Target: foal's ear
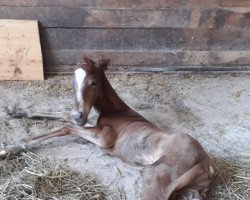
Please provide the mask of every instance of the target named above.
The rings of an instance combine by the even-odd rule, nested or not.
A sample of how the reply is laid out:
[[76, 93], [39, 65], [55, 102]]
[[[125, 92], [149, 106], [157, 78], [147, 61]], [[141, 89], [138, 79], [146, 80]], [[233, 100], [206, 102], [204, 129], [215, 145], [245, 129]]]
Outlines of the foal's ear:
[[91, 71], [95, 64], [94, 61], [93, 61], [89, 58], [87, 56], [83, 56], [82, 58], [82, 62], [83, 60], [84, 62], [85, 63], [80, 66], [86, 71]]
[[102, 59], [101, 61], [100, 59], [99, 68], [104, 71], [107, 70], [107, 66], [109, 65], [110, 61], [110, 59]]
[[90, 60], [87, 56], [83, 55], [82, 58], [82, 60], [86, 62], [86, 63], [90, 61]]

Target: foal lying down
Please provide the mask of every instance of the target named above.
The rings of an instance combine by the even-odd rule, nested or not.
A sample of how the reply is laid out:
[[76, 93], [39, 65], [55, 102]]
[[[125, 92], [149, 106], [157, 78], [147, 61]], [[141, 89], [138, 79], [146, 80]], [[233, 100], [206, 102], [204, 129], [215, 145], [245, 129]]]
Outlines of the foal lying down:
[[[74, 75], [75, 105], [75, 110], [71, 112], [54, 113], [23, 111], [12, 113], [11, 109], [9, 114], [17, 117], [21, 117], [25, 116], [29, 118], [42, 117], [47, 117], [65, 120], [65, 125], [54, 131], [23, 140], [17, 145], [8, 146], [0, 151], [0, 158], [17, 154], [24, 150], [30, 149], [45, 140], [56, 137], [71, 135], [86, 139], [102, 148], [108, 154], [118, 157], [124, 162], [132, 166], [143, 167], [143, 179], [142, 200], [195, 199], [206, 199], [214, 173], [214, 166], [211, 160], [198, 141], [187, 134], [183, 133], [169, 134], [157, 127], [126, 105], [119, 97], [111, 86], [104, 73], [109, 63], [109, 60], [100, 60], [99, 64], [86, 57], [84, 57]], [[89, 113], [93, 106], [100, 113], [95, 127], [82, 127], [86, 124]]]

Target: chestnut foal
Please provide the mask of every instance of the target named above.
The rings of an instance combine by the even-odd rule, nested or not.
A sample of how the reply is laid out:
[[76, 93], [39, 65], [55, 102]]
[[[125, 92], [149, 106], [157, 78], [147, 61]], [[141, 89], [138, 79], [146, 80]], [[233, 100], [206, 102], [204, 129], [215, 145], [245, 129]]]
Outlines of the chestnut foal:
[[[62, 119], [66, 121], [65, 125], [57, 130], [22, 141], [19, 145], [8, 146], [0, 151], [0, 157], [4, 157], [16, 154], [21, 151], [29, 149], [36, 144], [47, 139], [60, 136], [71, 135], [86, 139], [104, 149], [107, 153], [118, 157], [126, 163], [132, 166], [143, 167], [143, 179], [142, 200], [195, 199], [206, 199], [209, 188], [214, 172], [214, 166], [208, 155], [197, 141], [186, 133], [169, 134], [155, 126], [125, 104], [118, 96], [111, 86], [104, 73], [110, 60], [101, 60], [98, 64], [86, 57], [80, 63], [80, 68], [75, 72], [74, 85], [76, 96], [76, 111], [61, 113], [20, 112], [10, 111], [13, 116], [25, 116], [31, 118], [41, 116]], [[84, 127], [78, 125], [85, 124], [90, 111], [93, 106], [100, 114], [97, 123], [96, 127]], [[82, 112], [80, 109], [82, 104]]]

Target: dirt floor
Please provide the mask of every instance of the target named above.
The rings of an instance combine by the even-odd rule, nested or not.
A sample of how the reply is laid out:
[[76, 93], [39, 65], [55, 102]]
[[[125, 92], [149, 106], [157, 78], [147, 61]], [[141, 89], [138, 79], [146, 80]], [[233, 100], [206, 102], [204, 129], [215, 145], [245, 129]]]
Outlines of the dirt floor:
[[[197, 139], [209, 153], [218, 157], [238, 158], [236, 159], [243, 162], [250, 162], [250, 75], [233, 76], [227, 75], [190, 75], [131, 74], [125, 74], [121, 75], [108, 75], [110, 82], [125, 102], [149, 120], [171, 133], [184, 132], [188, 133]], [[45, 132], [60, 125], [62, 122], [54, 122], [47, 120], [11, 119], [4, 111], [4, 106], [12, 106], [17, 105], [25, 109], [33, 109], [45, 111], [56, 111], [71, 110], [73, 107], [73, 93], [71, 87], [71, 76], [57, 76], [55, 77], [49, 77], [44, 81], [0, 81], [0, 88], [1, 93], [0, 100], [0, 143], [13, 143], [19, 139], [32, 135]], [[55, 162], [67, 161], [72, 168], [79, 171], [86, 170], [94, 174], [101, 179], [104, 184], [108, 185], [112, 188], [119, 188], [127, 199], [132, 200], [140, 199], [141, 173], [127, 166], [118, 159], [104, 154], [99, 148], [88, 142], [69, 137], [64, 138], [51, 140], [45, 144], [43, 144], [43, 148], [38, 148], [34, 152]], [[94, 123], [96, 116], [95, 112], [93, 111], [90, 118], [90, 122]]]

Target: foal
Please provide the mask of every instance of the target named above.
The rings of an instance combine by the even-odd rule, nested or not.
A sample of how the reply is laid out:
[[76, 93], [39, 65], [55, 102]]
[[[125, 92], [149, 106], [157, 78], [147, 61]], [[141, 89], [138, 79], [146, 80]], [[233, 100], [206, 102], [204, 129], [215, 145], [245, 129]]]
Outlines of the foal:
[[[158, 200], [162, 199], [166, 200], [189, 199], [197, 199], [201, 200], [206, 198], [212, 178], [214, 174], [214, 166], [208, 155], [197, 141], [187, 134], [182, 133], [178, 133], [170, 135], [157, 127], [126, 105], [118, 96], [108, 81], [104, 73], [110, 60], [101, 60], [98, 64], [88, 58], [83, 58], [79, 68], [75, 74], [74, 88], [76, 93], [76, 111], [69, 113], [43, 113], [25, 112], [13, 113], [11, 114], [21, 116], [25, 115], [30, 118], [41, 116], [46, 117], [46, 116], [64, 119], [67, 123], [62, 127], [49, 133], [43, 135], [39, 135], [24, 141], [19, 145], [7, 147], [0, 152], [0, 156], [4, 157], [9, 154], [15, 154], [22, 150], [31, 148], [32, 146], [50, 138], [67, 135], [74, 135], [88, 140], [103, 148], [108, 154], [116, 156], [126, 163], [132, 166], [143, 167], [143, 177], [142, 200]], [[83, 127], [76, 124], [85, 124], [92, 106], [100, 113], [96, 127]]]

